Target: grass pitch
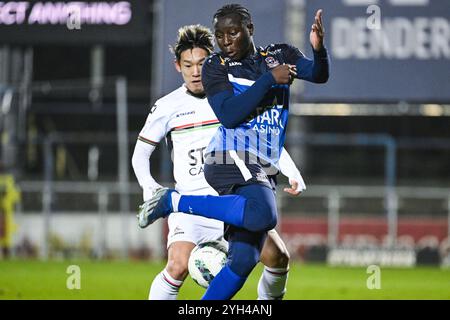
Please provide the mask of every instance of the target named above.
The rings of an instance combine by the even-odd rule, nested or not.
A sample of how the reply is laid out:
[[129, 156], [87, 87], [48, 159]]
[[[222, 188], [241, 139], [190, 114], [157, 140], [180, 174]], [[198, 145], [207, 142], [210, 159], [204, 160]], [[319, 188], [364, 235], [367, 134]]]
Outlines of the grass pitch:
[[[109, 299], [147, 299], [149, 287], [153, 278], [164, 266], [164, 262], [104, 261], [55, 261], [49, 262], [18, 260], [0, 261], [0, 299]], [[408, 269], [381, 268], [381, 289], [367, 289], [366, 283], [369, 275], [364, 268], [329, 267], [331, 266], [292, 263], [289, 276], [288, 287], [285, 299], [290, 300], [317, 299], [443, 299], [450, 300], [450, 270], [433, 267], [419, 267]], [[256, 300], [256, 286], [263, 267], [259, 264], [252, 273], [244, 286], [234, 299], [239, 300]], [[199, 300], [205, 291], [188, 277], [180, 291], [179, 299], [188, 300]], [[67, 268], [71, 265], [80, 266], [80, 289], [68, 289], [66, 283], [71, 274], [67, 273]]]

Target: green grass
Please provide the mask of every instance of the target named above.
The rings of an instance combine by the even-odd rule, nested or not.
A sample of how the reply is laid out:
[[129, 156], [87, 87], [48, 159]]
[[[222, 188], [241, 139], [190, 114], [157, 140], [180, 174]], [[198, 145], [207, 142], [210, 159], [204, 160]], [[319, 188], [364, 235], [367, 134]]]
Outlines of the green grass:
[[[48, 262], [14, 260], [10, 261], [0, 261], [0, 299], [147, 299], [148, 289], [153, 278], [164, 266], [164, 262], [104, 261], [76, 261]], [[368, 275], [365, 268], [330, 267], [325, 265], [316, 265], [292, 263], [289, 276], [288, 289], [285, 299], [295, 300], [306, 299], [450, 299], [450, 270], [430, 267], [418, 267], [410, 269], [381, 268], [381, 289], [368, 290], [366, 286]], [[256, 287], [262, 269], [259, 264], [252, 273], [244, 286], [234, 299], [248, 299], [252, 300], [256, 298]], [[205, 291], [188, 278], [180, 291], [179, 299], [199, 299]], [[81, 270], [81, 290], [69, 290], [66, 286], [66, 281], [70, 275], [66, 273], [67, 267], [73, 264], [78, 265]]]

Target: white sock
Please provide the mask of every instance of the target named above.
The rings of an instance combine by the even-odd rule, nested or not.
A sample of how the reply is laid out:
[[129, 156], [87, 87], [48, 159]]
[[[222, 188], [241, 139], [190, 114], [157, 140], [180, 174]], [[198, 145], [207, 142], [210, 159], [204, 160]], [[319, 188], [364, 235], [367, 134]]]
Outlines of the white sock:
[[157, 275], [153, 281], [150, 290], [148, 300], [176, 300], [181, 286], [183, 283], [183, 281], [173, 279], [165, 269]]
[[178, 192], [172, 192], [171, 194], [171, 198], [172, 202], [173, 212], [178, 212], [178, 206], [181, 196]]
[[258, 284], [258, 300], [278, 300], [282, 299], [286, 291], [286, 285], [288, 277], [289, 268], [274, 268], [264, 267], [264, 269]]

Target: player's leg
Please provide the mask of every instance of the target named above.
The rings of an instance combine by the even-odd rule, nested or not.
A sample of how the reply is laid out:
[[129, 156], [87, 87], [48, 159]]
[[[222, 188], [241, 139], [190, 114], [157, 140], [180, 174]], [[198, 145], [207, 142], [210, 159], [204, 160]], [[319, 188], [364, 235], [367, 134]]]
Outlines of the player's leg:
[[[154, 199], [155, 206], [148, 209], [148, 214], [145, 218], [148, 223], [139, 225], [142, 227], [146, 226], [161, 218], [167, 217], [172, 211], [176, 211], [217, 220], [222, 221], [228, 224], [255, 232], [266, 231], [275, 227], [276, 223], [276, 217], [273, 210], [267, 210], [265, 203], [262, 203], [257, 199], [248, 200], [245, 196], [237, 195], [212, 196], [208, 195], [204, 196], [194, 195], [181, 195], [173, 190], [169, 190], [160, 197]], [[253, 218], [259, 210], [261, 213], [257, 220]], [[262, 187], [270, 190], [266, 193], [272, 192], [269, 187]], [[260, 186], [257, 183], [249, 186]], [[139, 216], [143, 215], [141, 210]]]
[[168, 224], [169, 230], [167, 239], [168, 257], [168, 261], [164, 270], [156, 276], [151, 286], [149, 295], [149, 299], [154, 300], [172, 300], [176, 299], [180, 288], [188, 273], [188, 261], [191, 252], [196, 244], [219, 239], [223, 236], [223, 223], [219, 221], [191, 215], [187, 215], [179, 212], [173, 212], [168, 219]]
[[188, 260], [191, 252], [195, 246], [194, 242], [182, 241], [176, 241], [171, 243], [168, 249], [168, 259], [166, 267], [156, 276], [152, 283], [149, 294], [149, 300], [176, 300], [180, 289], [188, 273]]
[[[250, 181], [245, 181], [241, 173], [237, 167], [233, 165], [211, 165], [205, 164], [204, 168], [206, 178], [209, 184], [221, 194], [223, 190], [236, 185], [241, 185], [244, 183], [250, 183], [245, 185], [246, 189], [240, 194], [236, 192], [230, 195], [213, 196], [209, 195], [181, 195], [174, 190], [168, 189], [162, 190], [149, 201], [143, 211], [145, 223], [143, 227], [159, 219], [168, 216], [172, 211], [177, 211], [218, 220], [234, 226], [255, 232], [267, 231], [274, 228], [276, 224], [276, 207], [271, 209], [270, 205], [275, 203], [275, 197], [269, 183], [263, 184], [259, 183], [257, 178], [259, 174], [263, 173], [261, 168], [257, 167], [252, 174], [253, 176]], [[259, 198], [247, 197], [245, 193], [252, 194], [258, 194]], [[261, 198], [270, 198], [274, 199], [269, 202], [260, 201]]]
[[258, 232], [267, 231], [275, 227], [277, 220], [275, 197], [273, 191], [268, 186], [257, 184], [251, 184], [240, 187], [241, 192], [236, 192], [232, 195], [218, 196], [201, 196], [181, 195], [177, 206], [178, 211], [184, 212], [190, 214], [202, 216], [222, 221], [228, 224], [254, 232]]
[[263, 245], [266, 236], [266, 232], [252, 232], [240, 228], [232, 227], [233, 230], [229, 232], [227, 240], [229, 245], [228, 260], [226, 264], [211, 282], [207, 290], [201, 300], [229, 300], [239, 291], [245, 282], [248, 276], [258, 262]]
[[[265, 239], [267, 234], [267, 230], [256, 231], [233, 227], [228, 235], [229, 247], [229, 254], [227, 264], [212, 281], [203, 299], [212, 299], [216, 300], [231, 299], [242, 286], [250, 273], [259, 260]], [[241, 195], [247, 199], [245, 220], [247, 225], [254, 229], [261, 228], [260, 224], [261, 217], [266, 217], [271, 216], [276, 221], [277, 215], [275, 197], [273, 191], [266, 186], [255, 184], [238, 187], [235, 191], [237, 195]]]
[[263, 247], [260, 260], [264, 265], [264, 269], [258, 284], [258, 300], [273, 300], [282, 299], [286, 291], [286, 285], [288, 277], [289, 265], [289, 261], [290, 257], [287, 249], [283, 241], [279, 235], [275, 230], [270, 230]]
[[235, 195], [216, 196], [206, 195], [181, 195], [173, 189], [163, 188], [157, 191], [150, 200], [146, 202], [140, 207], [138, 215], [138, 224], [142, 229], [153, 223], [158, 219], [167, 217], [173, 212], [181, 212], [188, 214], [219, 220], [235, 226], [242, 226], [244, 222], [243, 218], [246, 204], [246, 200], [244, 197]]

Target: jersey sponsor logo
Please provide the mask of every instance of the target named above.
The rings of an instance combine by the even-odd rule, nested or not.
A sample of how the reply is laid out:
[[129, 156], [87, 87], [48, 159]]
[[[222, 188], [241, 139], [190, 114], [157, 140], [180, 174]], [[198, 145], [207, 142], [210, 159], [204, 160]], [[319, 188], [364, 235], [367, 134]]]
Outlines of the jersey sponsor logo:
[[257, 124], [252, 125], [252, 129], [260, 133], [266, 134], [272, 134], [276, 136], [280, 135], [281, 131], [280, 132], [280, 128], [271, 126], [270, 125], [266, 125], [255, 123]]
[[242, 63], [240, 62], [233, 61], [235, 62], [230, 62], [229, 65], [230, 67], [237, 66], [242, 66]]
[[195, 114], [195, 110], [191, 110], [193, 111], [184, 112], [176, 114], [175, 118], [176, 116], [176, 118], [185, 116], [190, 115], [191, 115]]
[[191, 176], [197, 176], [204, 173], [203, 172], [204, 156], [204, 152], [206, 148], [206, 147], [207, 146], [203, 147], [192, 149], [188, 151], [188, 157], [192, 160], [188, 163], [191, 167], [188, 171]]
[[201, 167], [193, 167], [189, 169], [189, 174], [192, 176], [197, 176], [203, 174], [204, 172], [203, 166], [199, 166]]
[[[229, 150], [246, 151], [262, 159], [267, 162], [271, 161], [267, 159], [278, 159], [279, 157], [284, 136], [284, 131], [280, 130], [280, 128], [254, 123], [250, 123], [245, 130], [223, 129], [218, 139], [221, 139], [221, 143], [216, 143], [217, 140], [211, 143], [206, 151], [208, 155], [207, 162], [209, 164], [213, 163], [218, 164], [233, 164], [234, 162], [233, 158], [223, 157], [221, 151]], [[255, 163], [253, 158], [242, 158], [247, 163]], [[216, 156], [215, 152], [220, 152]], [[212, 162], [209, 161], [211, 156]]]
[[275, 105], [274, 107], [269, 109], [263, 107], [259, 107], [255, 110], [257, 115], [256, 118], [248, 119], [249, 124], [251, 125], [252, 129], [261, 133], [272, 133], [276, 135], [280, 135], [280, 129], [284, 129], [284, 125], [281, 113], [283, 109], [283, 105]]

